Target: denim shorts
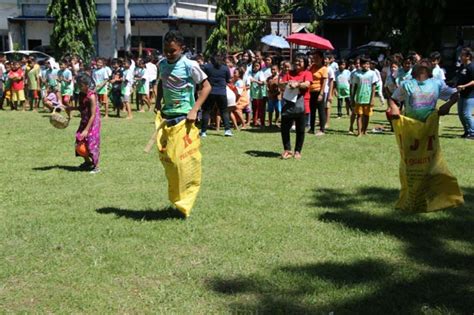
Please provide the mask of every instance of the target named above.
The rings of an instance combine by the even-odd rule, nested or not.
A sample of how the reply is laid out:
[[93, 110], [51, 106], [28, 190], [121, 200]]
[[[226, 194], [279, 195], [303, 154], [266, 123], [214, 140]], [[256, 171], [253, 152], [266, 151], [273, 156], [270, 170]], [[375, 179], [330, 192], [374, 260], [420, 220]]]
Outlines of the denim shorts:
[[281, 100], [270, 100], [269, 98], [268, 103], [267, 112], [272, 113], [275, 111], [279, 112], [280, 113], [282, 109]]

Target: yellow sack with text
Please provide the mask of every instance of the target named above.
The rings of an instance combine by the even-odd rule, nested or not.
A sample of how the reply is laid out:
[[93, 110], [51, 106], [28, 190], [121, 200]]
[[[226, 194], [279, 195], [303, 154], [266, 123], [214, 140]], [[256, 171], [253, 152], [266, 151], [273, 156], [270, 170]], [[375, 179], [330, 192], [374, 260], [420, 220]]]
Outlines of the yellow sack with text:
[[456, 179], [448, 169], [447, 164], [442, 156], [438, 135], [439, 123], [439, 116], [437, 112], [433, 112], [424, 123], [420, 121], [403, 116], [392, 121], [401, 156], [400, 165], [400, 173], [401, 191], [396, 207], [408, 212], [429, 212], [458, 206], [463, 204], [464, 200]]
[[199, 129], [195, 125], [184, 120], [173, 126], [168, 127], [166, 123], [162, 124], [163, 120], [159, 112], [156, 117], [155, 123], [157, 130], [157, 143], [160, 160], [164, 167], [166, 176], [168, 181], [168, 193], [170, 202], [181, 212], [187, 217], [189, 216], [199, 192], [201, 183], [201, 161]]

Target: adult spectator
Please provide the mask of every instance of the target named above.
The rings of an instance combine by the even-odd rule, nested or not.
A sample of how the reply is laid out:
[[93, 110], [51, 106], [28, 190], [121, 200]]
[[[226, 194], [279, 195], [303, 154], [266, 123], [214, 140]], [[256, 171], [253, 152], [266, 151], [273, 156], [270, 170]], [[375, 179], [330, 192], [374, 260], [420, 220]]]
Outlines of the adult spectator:
[[470, 140], [474, 140], [474, 121], [472, 118], [472, 114], [474, 107], [474, 63], [472, 63], [472, 58], [473, 54], [471, 48], [463, 48], [460, 55], [461, 61], [461, 67], [458, 73], [458, 84], [457, 88], [460, 93], [460, 97], [458, 103], [458, 114], [464, 129], [464, 133], [462, 137]]
[[229, 137], [233, 136], [231, 129], [228, 109], [226, 88], [231, 79], [230, 72], [223, 59], [221, 56], [214, 56], [210, 58], [210, 63], [206, 64], [203, 69], [207, 76], [212, 88], [211, 91], [202, 108], [203, 114], [203, 119], [201, 129], [201, 137], [205, 139], [208, 126], [210, 115], [214, 105], [217, 105], [224, 124], [225, 131], [224, 135]]

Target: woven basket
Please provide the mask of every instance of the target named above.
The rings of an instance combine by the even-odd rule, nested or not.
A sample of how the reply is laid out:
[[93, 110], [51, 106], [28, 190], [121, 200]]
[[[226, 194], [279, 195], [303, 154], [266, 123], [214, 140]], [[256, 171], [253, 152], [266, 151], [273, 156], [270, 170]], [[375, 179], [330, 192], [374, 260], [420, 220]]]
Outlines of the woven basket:
[[58, 109], [60, 109], [60, 106], [56, 106], [58, 107], [54, 107], [52, 114], [51, 112], [50, 121], [51, 125], [52, 125], [56, 128], [61, 129], [65, 129], [69, 124], [70, 118], [64, 116], [59, 113]]

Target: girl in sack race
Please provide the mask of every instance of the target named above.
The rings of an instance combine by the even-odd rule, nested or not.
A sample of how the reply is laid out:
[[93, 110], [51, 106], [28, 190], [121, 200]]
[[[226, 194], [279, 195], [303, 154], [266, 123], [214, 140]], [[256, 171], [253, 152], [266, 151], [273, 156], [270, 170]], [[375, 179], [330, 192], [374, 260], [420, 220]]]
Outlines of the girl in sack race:
[[[301, 153], [304, 141], [307, 116], [310, 112], [309, 102], [310, 98], [309, 87], [311, 83], [312, 77], [310, 72], [306, 70], [308, 66], [308, 60], [306, 55], [298, 54], [294, 59], [292, 66], [292, 70], [286, 73], [281, 79], [280, 84], [280, 88], [284, 90], [283, 95], [283, 104], [281, 118], [281, 134], [284, 150], [281, 156], [282, 159], [288, 159], [292, 157], [296, 159], [301, 159]], [[296, 143], [293, 154], [290, 139], [290, 130], [295, 123], [296, 131]]]
[[100, 150], [100, 141], [101, 129], [100, 110], [98, 105], [97, 107], [97, 96], [95, 92], [95, 85], [91, 77], [85, 74], [83, 74], [76, 79], [80, 90], [78, 106], [67, 106], [66, 110], [69, 114], [71, 110], [79, 110], [81, 117], [80, 124], [76, 133], [76, 156], [80, 156], [84, 158], [84, 162], [79, 167], [86, 170], [90, 170], [90, 174], [95, 174], [100, 172], [99, 166]]
[[[432, 63], [428, 60], [421, 60], [412, 70], [413, 79], [404, 80], [394, 92], [389, 100], [390, 106], [388, 114], [392, 121], [401, 157], [399, 170], [401, 187], [400, 195], [396, 208], [409, 212], [429, 212], [458, 206], [464, 203], [463, 197], [456, 179], [449, 171], [446, 162], [442, 156], [438, 133], [439, 116], [448, 115], [451, 107], [456, 103], [458, 96], [456, 89], [448, 87], [442, 80], [432, 78]], [[405, 114], [401, 115], [399, 106], [395, 103], [403, 101], [406, 108]], [[437, 110], [437, 99], [448, 101]]]

